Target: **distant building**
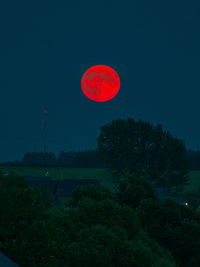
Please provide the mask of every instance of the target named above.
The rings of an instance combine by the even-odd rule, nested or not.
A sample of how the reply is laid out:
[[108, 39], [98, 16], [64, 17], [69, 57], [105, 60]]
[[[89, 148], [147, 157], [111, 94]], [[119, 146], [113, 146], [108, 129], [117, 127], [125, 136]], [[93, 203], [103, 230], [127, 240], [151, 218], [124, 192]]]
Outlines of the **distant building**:
[[81, 187], [89, 185], [89, 184], [97, 186], [101, 184], [100, 183], [98, 179], [70, 179], [58, 180], [54, 180], [53, 181], [51, 177], [40, 177], [24, 176], [24, 178], [28, 181], [31, 186], [35, 186], [46, 187], [52, 196], [54, 201], [54, 204], [57, 205], [61, 204], [62, 200], [63, 199], [67, 199], [71, 196], [73, 191], [77, 186], [81, 186]]
[[0, 266], [3, 267], [21, 267], [18, 265], [4, 254], [1, 252], [0, 253]]
[[[31, 186], [38, 186], [47, 188], [51, 195], [52, 195], [53, 199], [55, 205], [60, 205], [63, 201], [61, 200], [66, 200], [70, 197], [77, 186], [82, 186], [80, 187], [86, 186], [90, 184], [95, 186], [99, 186], [101, 182], [97, 179], [72, 179], [54, 180], [53, 181], [51, 177], [42, 176], [44, 177], [23, 176], [28, 181]], [[155, 189], [157, 195], [160, 200], [167, 196], [167, 195], [164, 188], [162, 187], [157, 187], [153, 188]], [[181, 199], [177, 197], [170, 197], [175, 200], [180, 204], [184, 204], [185, 202]]]
[[[167, 197], [167, 195], [164, 188], [162, 187], [157, 187], [153, 188], [155, 189], [157, 195], [160, 200], [164, 198], [165, 197]], [[174, 199], [176, 201], [180, 204], [184, 204], [185, 202], [181, 199], [178, 197], [174, 197], [170, 196], [170, 198]]]

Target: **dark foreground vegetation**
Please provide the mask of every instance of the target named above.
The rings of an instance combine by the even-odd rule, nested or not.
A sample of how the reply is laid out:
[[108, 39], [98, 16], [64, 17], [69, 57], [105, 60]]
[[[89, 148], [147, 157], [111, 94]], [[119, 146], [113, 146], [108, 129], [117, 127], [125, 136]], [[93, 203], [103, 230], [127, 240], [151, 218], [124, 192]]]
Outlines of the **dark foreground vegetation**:
[[96, 187], [91, 185], [84, 188], [77, 187], [66, 207], [55, 207], [48, 192], [38, 188], [31, 188], [23, 178], [11, 173], [7, 177], [0, 173], [0, 249], [22, 267], [30, 266], [45, 267], [63, 266], [76, 267], [120, 266], [149, 267], [200, 267], [200, 214], [198, 209], [179, 204], [170, 198], [158, 199], [153, 186], [162, 185], [167, 190], [169, 195], [181, 194], [188, 181], [188, 175], [189, 163], [184, 142], [171, 136], [169, 132], [163, 132], [161, 125], [153, 126], [142, 121], [136, 122], [129, 118], [127, 121], [117, 120], [102, 127], [98, 142], [97, 154], [102, 166], [107, 168], [112, 177], [113, 185], [112, 191], [103, 186]]
[[53, 206], [49, 194], [37, 188], [30, 188], [25, 180], [12, 174], [6, 177], [0, 174], [0, 249], [21, 266], [64, 266], [138, 266], [170, 267], [175, 266], [200, 266], [199, 248], [200, 244], [200, 215], [195, 209], [181, 205], [169, 198], [159, 201], [151, 185], [145, 177], [129, 176], [126, 180], [122, 179], [115, 193], [111, 193], [108, 189], [102, 186], [96, 187], [91, 185], [84, 188], [77, 188], [74, 192], [69, 205], [64, 208]]

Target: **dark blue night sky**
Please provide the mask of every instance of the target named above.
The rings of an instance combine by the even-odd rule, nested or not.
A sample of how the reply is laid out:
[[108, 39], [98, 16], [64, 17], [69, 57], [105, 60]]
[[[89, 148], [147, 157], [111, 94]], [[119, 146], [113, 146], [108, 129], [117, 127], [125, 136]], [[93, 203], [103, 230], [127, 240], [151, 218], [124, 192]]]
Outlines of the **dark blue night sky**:
[[[199, 32], [200, 24], [199, 10], [200, 6], [199, 1], [145, 1], [92, 1], [88, 2], [66, 1], [40, 1], [12, 2], [6, 1], [0, 4], [0, 85], [1, 98], [0, 107], [0, 161], [15, 160], [21, 160], [25, 153], [31, 151], [41, 151], [43, 147], [43, 128], [44, 108], [48, 111], [47, 125], [48, 133], [48, 150], [58, 155], [61, 150], [68, 151], [75, 150], [96, 149], [100, 126], [119, 118], [124, 119], [131, 118], [144, 120], [154, 124], [160, 124], [173, 135], [185, 141], [186, 147], [194, 149], [200, 149], [200, 36]], [[80, 81], [84, 72], [93, 65], [107, 65], [115, 69], [121, 78], [121, 87], [119, 93], [112, 100], [105, 102], [95, 102], [86, 97], [81, 90]]]

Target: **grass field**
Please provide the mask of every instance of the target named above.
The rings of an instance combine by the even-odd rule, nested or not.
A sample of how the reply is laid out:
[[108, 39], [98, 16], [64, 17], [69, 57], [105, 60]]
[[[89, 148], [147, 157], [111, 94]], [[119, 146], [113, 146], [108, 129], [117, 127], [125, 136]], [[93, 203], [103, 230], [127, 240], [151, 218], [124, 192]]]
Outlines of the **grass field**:
[[102, 175], [104, 170], [103, 169], [93, 168], [87, 169], [89, 168], [62, 168], [56, 167], [58, 168], [38, 167], [34, 167], [14, 166], [0, 166], [0, 170], [4, 173], [8, 173], [12, 171], [13, 171], [19, 175], [26, 176], [33, 176], [37, 177], [44, 176], [48, 176], [52, 178], [53, 179], [58, 179], [73, 178], [79, 179], [84, 178], [88, 178], [92, 179], [93, 178], [101, 178]]
[[[13, 171], [19, 175], [26, 176], [33, 176], [37, 177], [42, 176], [48, 176], [52, 178], [53, 179], [64, 179], [71, 178], [80, 179], [82, 178], [99, 179], [102, 185], [103, 184], [110, 185], [110, 182], [106, 178], [105, 173], [106, 169], [92, 168], [62, 168], [56, 167], [58, 168], [38, 167], [34, 167], [14, 166], [0, 166], [0, 170], [4, 173], [8, 173], [12, 171]], [[189, 182], [188, 186], [185, 187], [185, 192], [196, 190], [200, 187], [200, 171], [190, 171], [189, 174]]]
[[200, 186], [200, 171], [190, 171], [189, 174], [189, 182], [188, 186], [185, 187], [185, 191], [197, 191]]
[[17, 175], [26, 176], [40, 177], [43, 176], [51, 177], [53, 179], [60, 180], [69, 178], [73, 179], [99, 179], [100, 183], [101, 184], [106, 186], [110, 188], [111, 190], [113, 187], [112, 182], [108, 181], [110, 180], [105, 178], [110, 176], [107, 175], [106, 177], [105, 173], [106, 169], [96, 168], [64, 168], [56, 167], [58, 168], [38, 167], [34, 167], [14, 166], [0, 166], [0, 170], [4, 173], [9, 173], [12, 171], [16, 173]]

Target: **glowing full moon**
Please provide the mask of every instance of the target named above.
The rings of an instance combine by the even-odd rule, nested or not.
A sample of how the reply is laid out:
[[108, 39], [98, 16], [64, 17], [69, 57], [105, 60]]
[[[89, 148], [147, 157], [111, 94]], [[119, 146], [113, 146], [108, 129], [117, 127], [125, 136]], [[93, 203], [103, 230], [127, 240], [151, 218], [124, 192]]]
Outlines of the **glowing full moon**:
[[88, 69], [83, 75], [81, 81], [81, 87], [84, 94], [90, 99], [94, 101], [101, 102], [107, 101], [113, 98], [118, 93], [120, 86], [120, 80], [118, 75], [116, 71], [110, 67], [103, 65], [97, 65]]

